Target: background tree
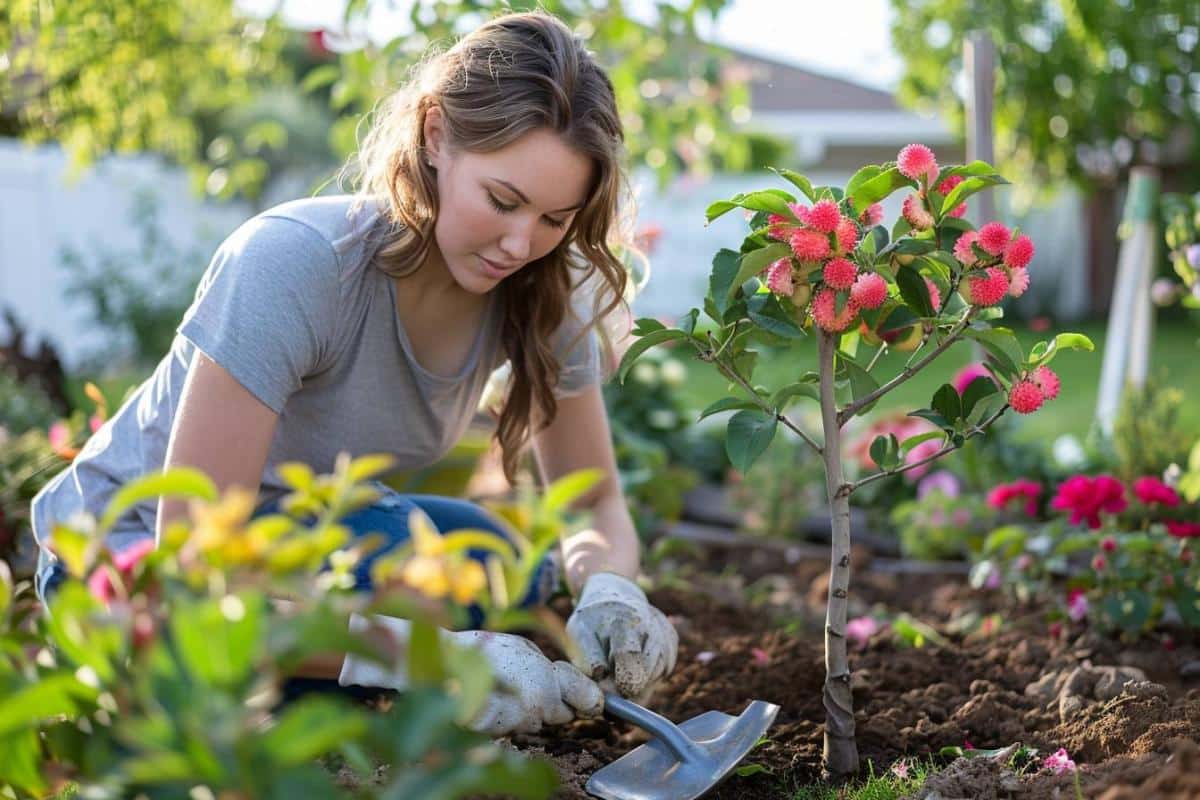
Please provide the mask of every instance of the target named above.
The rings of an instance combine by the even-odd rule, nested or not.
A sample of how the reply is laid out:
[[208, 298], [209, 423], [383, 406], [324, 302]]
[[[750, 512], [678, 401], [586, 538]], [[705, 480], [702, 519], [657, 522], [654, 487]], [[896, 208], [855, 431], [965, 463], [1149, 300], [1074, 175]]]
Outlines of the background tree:
[[1200, 175], [1200, 6], [1192, 0], [991, 0], [984, 2], [953, 0], [894, 0], [893, 43], [906, 65], [898, 91], [902, 102], [939, 110], [960, 133], [964, 128], [962, 100], [955, 78], [962, 70], [962, 43], [969, 30], [988, 30], [996, 46], [995, 135], [997, 159], [1004, 171], [1047, 186], [1067, 179], [1089, 194], [1090, 252], [1094, 311], [1105, 310], [1115, 266], [1116, 194], [1134, 165], [1154, 165], [1162, 168], [1167, 183], [1194, 189]]
[[[109, 153], [154, 151], [191, 170], [197, 190], [218, 197], [261, 198], [271, 178], [292, 167], [322, 165], [326, 176], [356, 148], [355, 132], [362, 118], [380, 98], [402, 82], [428, 45], [447, 41], [502, 11], [534, 9], [534, 2], [415, 0], [408, 15], [414, 30], [383, 42], [352, 34], [288, 31], [279, 17], [247, 17], [229, 0], [143, 0], [114, 6], [106, 0], [12, 0], [0, 12], [0, 134], [36, 142], [59, 141], [68, 151], [78, 169]], [[634, 163], [649, 165], [664, 179], [681, 170], [746, 169], [758, 161], [777, 161], [781, 153], [761, 137], [734, 134], [733, 125], [749, 117], [749, 95], [744, 75], [730, 55], [697, 40], [694, 24], [700, 14], [716, 15], [729, 0], [691, 0], [685, 4], [656, 1], [649, 22], [634, 21], [619, 2], [549, 0], [539, 5], [564, 19], [584, 37], [613, 77]], [[348, 0], [343, 20], [346, 31], [361, 31], [382, 0]]]

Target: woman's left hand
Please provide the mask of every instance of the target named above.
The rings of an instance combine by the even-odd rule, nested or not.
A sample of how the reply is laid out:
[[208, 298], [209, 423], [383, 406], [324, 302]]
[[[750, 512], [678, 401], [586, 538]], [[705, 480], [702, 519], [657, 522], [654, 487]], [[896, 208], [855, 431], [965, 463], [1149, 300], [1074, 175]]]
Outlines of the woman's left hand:
[[662, 612], [649, 603], [644, 592], [631, 580], [615, 573], [599, 572], [588, 577], [567, 625], [567, 633], [579, 647], [575, 663], [580, 670], [595, 680], [608, 677], [622, 696], [636, 698], [646, 695], [655, 683], [671, 672], [675, 666], [678, 646], [678, 634]]

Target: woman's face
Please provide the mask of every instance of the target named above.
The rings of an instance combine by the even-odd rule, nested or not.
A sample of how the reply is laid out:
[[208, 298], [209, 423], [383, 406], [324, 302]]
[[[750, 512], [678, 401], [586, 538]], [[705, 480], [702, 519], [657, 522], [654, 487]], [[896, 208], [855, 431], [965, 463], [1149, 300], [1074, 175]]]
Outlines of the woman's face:
[[474, 294], [486, 294], [508, 275], [551, 252], [565, 236], [575, 216], [587, 199], [593, 166], [589, 158], [570, 148], [556, 133], [544, 129], [532, 130], [498, 151], [480, 153], [446, 148], [439, 109], [431, 109], [426, 122], [426, 151], [437, 171], [439, 210], [434, 237], [447, 268], [459, 286]]

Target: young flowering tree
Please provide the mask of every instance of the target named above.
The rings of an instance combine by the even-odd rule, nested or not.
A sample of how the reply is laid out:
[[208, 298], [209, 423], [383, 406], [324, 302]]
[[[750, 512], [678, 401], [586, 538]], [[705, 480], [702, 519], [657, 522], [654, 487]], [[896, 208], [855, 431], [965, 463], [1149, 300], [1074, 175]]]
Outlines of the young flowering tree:
[[[709, 222], [735, 208], [746, 209], [750, 230], [738, 250], [722, 249], [716, 254], [703, 310], [713, 325], [698, 329], [699, 308], [690, 310], [674, 328], [651, 319], [640, 319], [618, 373], [621, 379], [644, 350], [664, 342], [682, 340], [730, 380], [731, 395], [717, 399], [700, 416], [735, 410], [727, 425], [726, 447], [733, 464], [743, 472], [764, 452], [782, 424], [823, 458], [832, 530], [831, 575], [827, 605], [824, 768], [832, 778], [858, 771], [846, 638], [850, 551], [849, 499], [857, 489], [883, 478], [925, 466], [982, 433], [1008, 409], [1029, 414], [1059, 394], [1059, 379], [1047, 364], [1063, 348], [1093, 349], [1090, 340], [1078, 334], [1062, 334], [1025, 352], [1011, 330], [991, 324], [1003, 315], [997, 304], [1026, 290], [1034, 245], [1029, 238], [995, 221], [976, 228], [963, 217], [969, 195], [1006, 181], [985, 162], [940, 168], [931, 149], [915, 143], [902, 149], [896, 163], [866, 166], [844, 188], [817, 186], [793, 170], [777, 170], [803, 197], [775, 188], [741, 194], [708, 207]], [[869, 450], [877, 471], [851, 481], [843, 468], [841, 430], [850, 419], [871, 410], [880, 398], [927, 367], [964, 336], [977, 341], [988, 354], [988, 375], [973, 379], [961, 394], [947, 382], [935, 392], [928, 406], [910, 412], [934, 424], [935, 429], [900, 441], [894, 434], [877, 436]], [[810, 361], [800, 350], [815, 337], [818, 367], [785, 386], [769, 388], [752, 382], [760, 345], [772, 349], [773, 358]], [[787, 414], [790, 404], [803, 400], [819, 403], [823, 429], [818, 435], [804, 430]], [[889, 229], [883, 226], [882, 199], [904, 189], [903, 217]], [[911, 353], [899, 373], [881, 377], [880, 358], [889, 350]], [[930, 441], [938, 445], [925, 457], [907, 458], [914, 449]]]

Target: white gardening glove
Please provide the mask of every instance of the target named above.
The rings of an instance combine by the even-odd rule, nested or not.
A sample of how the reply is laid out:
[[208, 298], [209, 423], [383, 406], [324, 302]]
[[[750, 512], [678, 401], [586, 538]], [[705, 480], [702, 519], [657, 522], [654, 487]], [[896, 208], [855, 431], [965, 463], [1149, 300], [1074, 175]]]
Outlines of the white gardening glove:
[[[572, 721], [576, 716], [595, 717], [603, 713], [603, 694], [598, 686], [565, 661], [552, 662], [529, 640], [516, 635], [473, 630], [456, 632], [440, 630], [441, 638], [458, 646], [476, 648], [490, 664], [495, 680], [495, 687], [481, 711], [468, 725], [471, 729], [493, 736], [537, 732], [545, 725], [558, 725]], [[409, 621], [380, 615], [367, 618], [354, 613], [350, 619], [350, 631], [363, 634], [373, 624], [386, 628], [399, 645], [400, 656], [392, 667], [350, 654], [346, 655], [338, 681], [341, 686], [358, 685], [404, 690], [408, 688], [407, 655], [411, 626]]]
[[618, 692], [625, 697], [642, 698], [648, 694], [654, 684], [675, 669], [679, 636], [663, 613], [649, 603], [644, 592], [632, 581], [616, 573], [600, 572], [588, 576], [567, 626], [567, 633], [578, 646], [576, 665], [593, 679], [610, 678]]

